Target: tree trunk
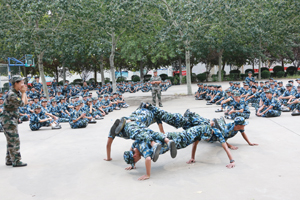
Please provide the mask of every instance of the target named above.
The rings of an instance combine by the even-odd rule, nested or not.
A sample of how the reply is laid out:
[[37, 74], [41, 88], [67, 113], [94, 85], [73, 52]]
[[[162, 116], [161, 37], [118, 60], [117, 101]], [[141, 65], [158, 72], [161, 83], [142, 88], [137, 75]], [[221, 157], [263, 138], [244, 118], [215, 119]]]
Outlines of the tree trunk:
[[24, 68], [24, 74], [25, 80], [25, 84], [28, 84], [27, 75], [27, 71], [25, 66]]
[[[191, 75], [190, 60], [190, 51], [188, 50], [188, 46], [186, 45], [185, 55], [186, 61], [186, 72], [187, 88], [187, 95], [192, 95], [191, 80]], [[188, 41], [185, 43], [188, 44]]]
[[180, 86], [182, 83], [182, 61], [180, 56], [179, 58], [179, 78]]
[[58, 84], [59, 80], [59, 75], [58, 70], [58, 66], [56, 66], [56, 81]]
[[63, 64], [63, 84], [65, 84], [66, 78], [66, 74], [65, 63], [64, 60], [62, 66]]
[[42, 81], [44, 94], [45, 94], [48, 101], [49, 101], [49, 95], [48, 91], [47, 84], [44, 73], [43, 62], [42, 63], [44, 52], [43, 50], [38, 56], [39, 70], [40, 76]]
[[143, 83], [144, 79], [144, 70], [143, 63], [144, 62], [140, 61], [140, 67], [139, 65], [140, 69], [140, 79]]
[[94, 74], [95, 84], [97, 83], [97, 66], [95, 64], [94, 70]]
[[219, 53], [219, 62], [218, 65], [219, 63], [218, 69], [219, 67], [218, 81], [221, 82], [222, 80], [222, 57], [223, 51], [222, 49]]
[[[261, 79], [261, 55], [259, 58], [259, 74], [258, 79]], [[259, 47], [261, 51], [261, 40], [260, 38], [260, 42]]]
[[[253, 67], [253, 71], [254, 73], [255, 65], [255, 60], [254, 58], [252, 63]], [[254, 77], [254, 74], [253, 75]]]
[[111, 35], [112, 37], [112, 45], [111, 54], [109, 59], [110, 63], [110, 69], [112, 80], [113, 92], [117, 91], [116, 90], [116, 84], [115, 73], [114, 60], [116, 45], [115, 33], [113, 31]]
[[284, 69], [284, 59], [282, 57], [282, 66]]
[[102, 88], [105, 84], [104, 69], [103, 64], [103, 55], [101, 55], [100, 58], [100, 70], [101, 76]]

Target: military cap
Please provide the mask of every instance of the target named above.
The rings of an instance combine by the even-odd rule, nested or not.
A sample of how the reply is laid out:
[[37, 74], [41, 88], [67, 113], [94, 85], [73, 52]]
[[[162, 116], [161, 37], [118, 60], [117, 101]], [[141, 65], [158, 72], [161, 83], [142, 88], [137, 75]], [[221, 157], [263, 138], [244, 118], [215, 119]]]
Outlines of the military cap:
[[157, 72], [157, 70], [153, 70], [153, 73]]
[[65, 83], [64, 86], [67, 86], [69, 84]]
[[295, 81], [292, 80], [287, 81], [290, 83], [291, 81], [293, 83]]
[[111, 97], [114, 95], [112, 94], [108, 95]]
[[238, 85], [240, 85], [240, 82], [235, 83]]
[[39, 78], [39, 76], [35, 76], [35, 79]]
[[279, 81], [278, 84], [283, 84], [283, 82], [281, 81]]
[[229, 81], [229, 83], [234, 83], [231, 81]]
[[203, 85], [203, 83], [199, 83], [199, 85]]
[[128, 164], [129, 164], [133, 167], [134, 167], [134, 163], [133, 152], [131, 151], [125, 151], [123, 157], [124, 157], [124, 161]]
[[33, 99], [39, 99], [38, 96], [33, 96]]
[[40, 101], [42, 102], [47, 102], [47, 99], [43, 99], [43, 100]]
[[256, 83], [258, 83], [258, 81], [253, 82]]
[[93, 99], [89, 98], [88, 97], [87, 102], [91, 102], [92, 100]]
[[272, 83], [271, 81], [270, 85], [274, 85], [273, 81]]
[[3, 96], [2, 98], [1, 96], [0, 100], [4, 100]]
[[101, 95], [99, 95], [98, 98], [103, 98], [103, 96]]
[[248, 74], [252, 74], [252, 71], [248, 71]]
[[254, 88], [257, 89], [257, 86], [254, 85], [250, 88]]
[[292, 84], [288, 83], [287, 85], [286, 83], [286, 87], [292, 87]]
[[[13, 84], [19, 81], [22, 81], [24, 79], [20, 76], [14, 76], [10, 79], [10, 83]], [[7, 91], [6, 89], [5, 93]]]
[[245, 86], [249, 86], [246, 82], [244, 85]]
[[234, 92], [234, 96], [236, 97], [241, 96], [239, 92]]
[[59, 90], [56, 92], [61, 93], [62, 93], [62, 90]]
[[300, 81], [300, 78], [297, 78], [296, 81]]
[[260, 83], [265, 83], [262, 81], [260, 81]]
[[36, 105], [34, 109], [40, 109], [42, 107], [40, 105]]
[[51, 98], [51, 103], [54, 102], [56, 102], [56, 99], [54, 97], [52, 100]]
[[228, 89], [227, 92], [228, 93], [232, 92], [232, 90], [230, 89]]
[[263, 88], [270, 88], [266, 85], [264, 85]]
[[269, 81], [265, 81], [265, 83], [269, 83]]
[[244, 120], [246, 119], [243, 117], [236, 117], [234, 120], [235, 125], [245, 125], [249, 124], [249, 122]]
[[298, 85], [297, 88], [300, 88], [300, 85]]
[[74, 107], [80, 106], [80, 103], [76, 102], [74, 105]]
[[266, 90], [265, 93], [272, 93], [271, 90]]
[[106, 95], [105, 93], [104, 97], [108, 97], [107, 93]]
[[269, 78], [269, 80], [275, 80], [273, 78]]
[[272, 81], [275, 83], [277, 83], [277, 80]]

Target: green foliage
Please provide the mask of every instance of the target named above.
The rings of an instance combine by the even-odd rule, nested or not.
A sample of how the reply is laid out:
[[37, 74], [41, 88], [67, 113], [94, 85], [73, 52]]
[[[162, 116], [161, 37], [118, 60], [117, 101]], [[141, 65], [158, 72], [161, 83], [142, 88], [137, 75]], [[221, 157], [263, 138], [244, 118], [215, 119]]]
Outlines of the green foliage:
[[168, 77], [168, 75], [166, 74], [161, 74], [159, 75], [164, 82]]
[[230, 73], [229, 77], [234, 80], [239, 80], [240, 76], [240, 70], [231, 70]]
[[204, 73], [198, 74], [197, 77], [198, 81], [201, 82], [205, 81], [206, 79], [207, 74], [205, 71]]
[[144, 78], [144, 82], [150, 81], [150, 80], [152, 76], [153, 75], [145, 75]]
[[118, 77], [116, 81], [117, 82], [119, 83], [122, 82], [126, 81], [126, 77]]
[[137, 82], [140, 81], [140, 77], [136, 75], [133, 75], [131, 78], [131, 79], [133, 82]]
[[194, 73], [192, 73], [191, 78], [192, 83], [198, 82], [197, 81], [197, 75]]
[[170, 80], [173, 85], [174, 83], [174, 77], [170, 76], [166, 79], [169, 79]]
[[270, 73], [269, 69], [267, 72], [267, 70], [263, 70], [265, 71], [261, 72], [261, 76], [263, 79], [267, 79], [270, 78], [271, 73]]
[[61, 81], [60, 82], [59, 80], [58, 85], [63, 86], [63, 80]]
[[[180, 84], [179, 76], [178, 75], [175, 75], [173, 78], [174, 78], [174, 80], [172, 84], [174, 84], [174, 85], [179, 85]], [[183, 79], [182, 79], [182, 83], [183, 83]], [[185, 78], [185, 81], [186, 81], [186, 78]], [[183, 76], [186, 77], [186, 76]], [[183, 77], [182, 78], [183, 78]]]
[[278, 75], [276, 74], [280, 71], [284, 71], [284, 67], [280, 66], [275, 66], [273, 69], [273, 71], [275, 75], [276, 76]]
[[[182, 79], [181, 83], [182, 81], [182, 84], [186, 84], [186, 76], [183, 76]], [[177, 76], [176, 75], [176, 77], [177, 77]], [[179, 76], [178, 75], [178, 77], [179, 77]], [[178, 79], [179, 81], [179, 78]]]
[[110, 83], [110, 78], [105, 78], [105, 84]]
[[276, 77], [281, 78], [285, 75], [285, 72], [283, 71], [278, 71], [276, 75]]
[[286, 71], [289, 75], [293, 75], [297, 73], [297, 68], [293, 66], [291, 66], [287, 68]]

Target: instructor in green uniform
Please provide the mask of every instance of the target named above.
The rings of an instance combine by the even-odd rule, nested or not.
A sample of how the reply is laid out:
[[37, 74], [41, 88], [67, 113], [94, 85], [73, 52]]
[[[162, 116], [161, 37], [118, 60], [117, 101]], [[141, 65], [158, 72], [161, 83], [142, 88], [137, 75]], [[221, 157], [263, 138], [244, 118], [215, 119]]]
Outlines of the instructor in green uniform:
[[27, 103], [27, 98], [26, 93], [27, 87], [24, 83], [23, 77], [18, 76], [13, 76], [10, 81], [12, 86], [5, 98], [3, 106], [4, 107], [2, 116], [1, 117], [1, 121], [3, 126], [4, 132], [7, 142], [6, 165], [9, 166], [18, 167], [27, 166], [27, 164], [22, 162], [21, 161], [20, 147], [20, 143], [18, 131], [19, 107], [24, 107]]
[[160, 83], [162, 82], [160, 76], [157, 76], [157, 70], [155, 70], [153, 71], [154, 75], [150, 80], [150, 81], [152, 85], [152, 97], [153, 105], [156, 106], [156, 94], [158, 99], [159, 105], [160, 107], [164, 107], [163, 106], [161, 102], [161, 92]]

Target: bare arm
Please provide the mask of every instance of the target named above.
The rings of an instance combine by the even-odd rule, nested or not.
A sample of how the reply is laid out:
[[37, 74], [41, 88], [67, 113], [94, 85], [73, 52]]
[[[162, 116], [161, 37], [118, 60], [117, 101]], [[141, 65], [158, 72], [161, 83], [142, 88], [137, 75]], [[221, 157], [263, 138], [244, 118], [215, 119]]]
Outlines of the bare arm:
[[258, 146], [258, 144], [252, 143], [250, 142], [245, 132], [244, 132], [242, 133], [241, 133], [246, 142], [251, 146]]
[[106, 149], [107, 153], [107, 158], [103, 160], [107, 161], [111, 161], [112, 160], [111, 155], [111, 147], [113, 140], [114, 139], [109, 137], [107, 141]]
[[159, 124], [158, 125], [160, 132], [165, 134], [164, 129], [162, 124], [163, 123]]
[[195, 141], [193, 144], [191, 156], [191, 159], [186, 163], [188, 164], [195, 163], [195, 155], [198, 143], [199, 143], [199, 141]]
[[137, 180], [146, 180], [150, 178], [151, 170], [151, 157], [147, 157], [145, 160], [146, 173], [148, 174], [142, 176]]
[[[233, 158], [229, 149], [226, 142], [221, 144], [223, 145], [222, 146], [225, 151], [226, 152], [228, 157], [230, 161], [234, 159]], [[226, 166], [227, 168], [231, 168], [235, 167], [235, 162], [233, 162], [227, 165]]]

